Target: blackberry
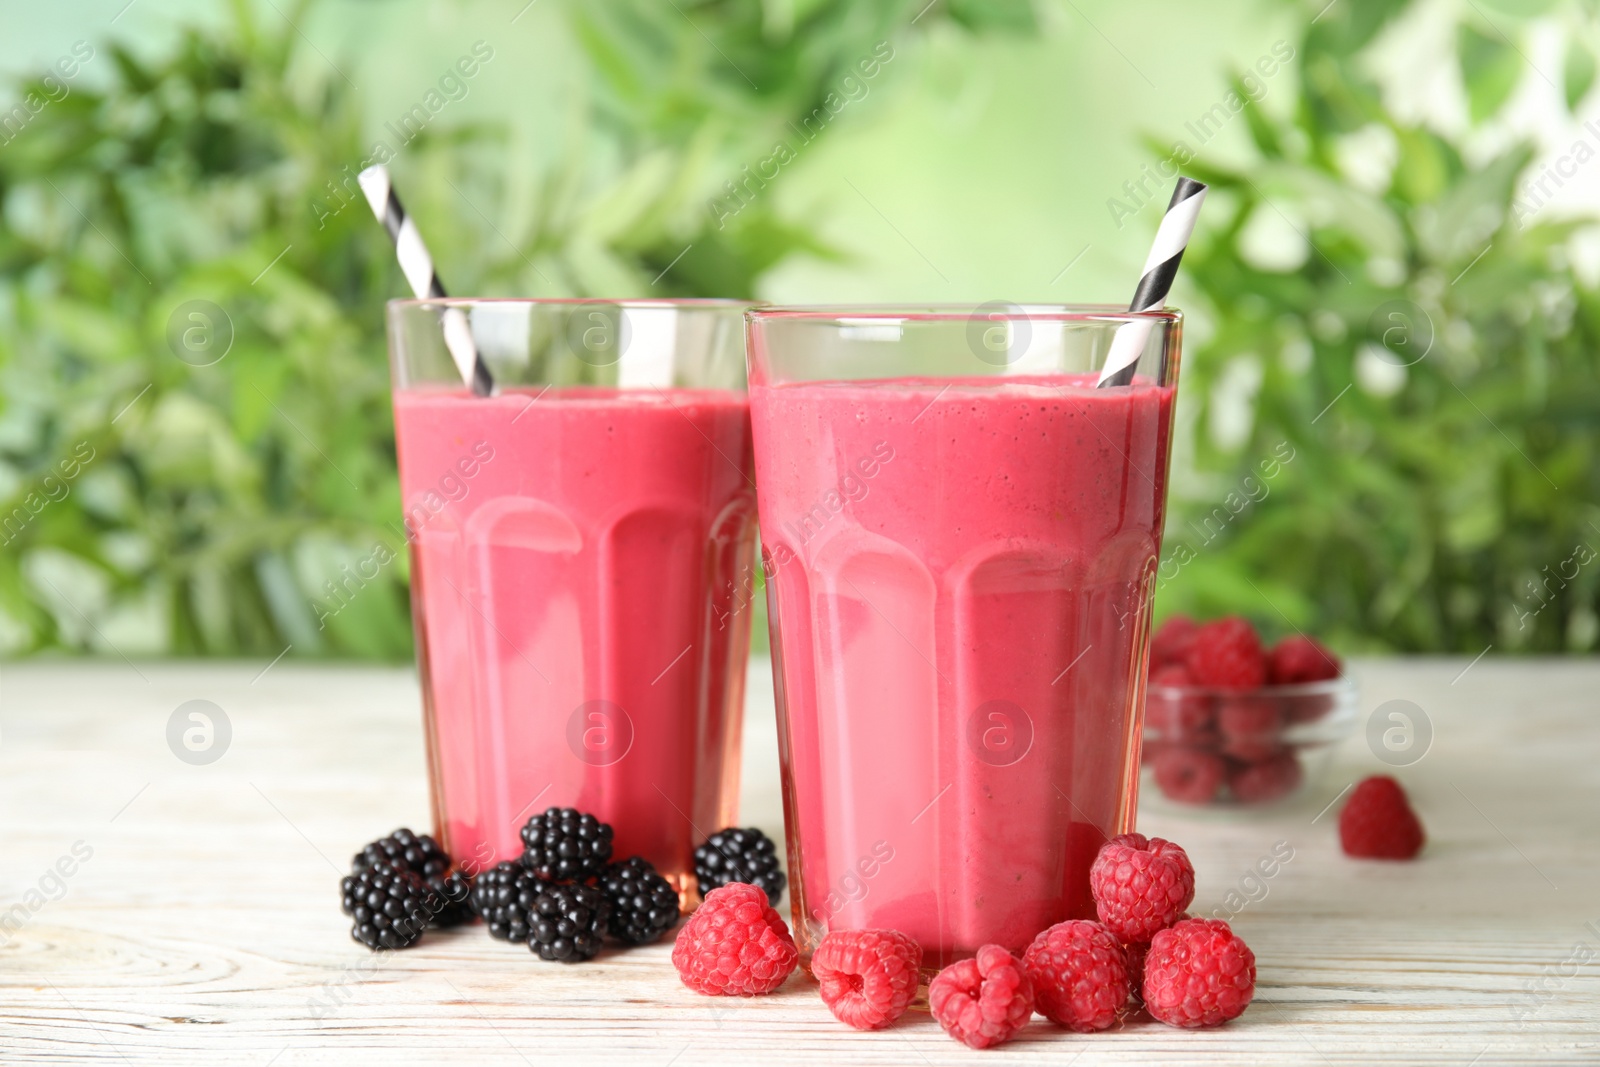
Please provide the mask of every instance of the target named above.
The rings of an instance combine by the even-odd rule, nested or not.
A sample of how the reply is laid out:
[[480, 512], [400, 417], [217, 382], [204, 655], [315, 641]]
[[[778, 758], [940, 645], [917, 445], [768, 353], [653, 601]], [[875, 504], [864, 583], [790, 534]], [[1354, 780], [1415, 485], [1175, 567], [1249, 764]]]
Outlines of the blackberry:
[[610, 904], [599, 890], [585, 885], [548, 883], [539, 881], [528, 914], [528, 947], [546, 961], [577, 962], [592, 959], [600, 950], [610, 911]]
[[527, 942], [529, 935], [529, 914], [542, 884], [532, 870], [519, 860], [502, 862], [479, 875], [472, 888], [469, 900], [473, 911], [485, 920], [491, 937], [514, 942]]
[[458, 870], [445, 875], [436, 875], [425, 880], [425, 885], [430, 891], [427, 901], [433, 924], [443, 928], [456, 926], [471, 921], [474, 914], [470, 901], [472, 883]]
[[532, 817], [520, 832], [526, 849], [522, 858], [524, 863], [542, 879], [553, 882], [582, 881], [600, 873], [612, 854], [613, 828], [592, 816], [574, 809], [552, 807], [542, 814]]
[[677, 922], [680, 914], [678, 891], [647, 861], [635, 855], [624, 861], [608, 865], [598, 879], [597, 886], [607, 899], [611, 909], [608, 931], [612, 936], [630, 944], [643, 944], [656, 941]]
[[429, 892], [421, 878], [403, 865], [384, 862], [353, 873], [342, 880], [342, 910], [353, 918], [352, 938], [372, 949], [396, 949], [409, 947], [419, 940], [431, 917], [426, 901]]
[[734, 882], [753, 884], [763, 889], [771, 902], [776, 902], [786, 886], [786, 876], [779, 867], [774, 842], [757, 828], [724, 828], [713, 835], [694, 852], [695, 872], [702, 897], [719, 887]]
[[402, 827], [389, 835], [367, 844], [352, 860], [352, 870], [358, 872], [383, 862], [401, 863], [424, 879], [446, 873], [451, 865], [450, 858], [431, 835], [415, 835], [410, 829]]
[[434, 924], [441, 927], [455, 926], [470, 919], [471, 915], [466, 899], [471, 886], [462, 874], [451, 872], [451, 859], [431, 835], [416, 835], [408, 828], [403, 827], [389, 835], [368, 844], [352, 858], [352, 872], [356, 873], [386, 863], [398, 864], [418, 875], [432, 892], [426, 902]]

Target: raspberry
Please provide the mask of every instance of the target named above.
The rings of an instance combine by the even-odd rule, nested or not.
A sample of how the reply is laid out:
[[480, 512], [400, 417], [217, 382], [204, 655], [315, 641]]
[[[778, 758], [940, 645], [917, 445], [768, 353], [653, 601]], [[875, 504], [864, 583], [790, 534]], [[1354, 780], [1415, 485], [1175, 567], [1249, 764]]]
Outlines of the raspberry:
[[979, 948], [975, 958], [959, 961], [945, 968], [929, 982], [930, 1011], [950, 1036], [975, 1049], [989, 1048], [1009, 1040], [1027, 1023], [1034, 1009], [1034, 991], [1021, 963], [1000, 945], [988, 944]]
[[1267, 681], [1267, 661], [1256, 632], [1248, 620], [1235, 616], [1203, 624], [1196, 633], [1185, 662], [1191, 676], [1198, 685], [1229, 690], [1249, 690], [1261, 687]]
[[1268, 758], [1236, 769], [1230, 775], [1229, 784], [1235, 799], [1244, 804], [1262, 804], [1281, 799], [1294, 792], [1303, 781], [1303, 770], [1298, 758], [1292, 751], [1283, 750]]
[[1208, 742], [1214, 739], [1212, 701], [1205, 694], [1188, 691], [1193, 684], [1186, 669], [1178, 665], [1167, 665], [1151, 673], [1146, 700], [1145, 725], [1164, 741]]
[[1182, 847], [1160, 838], [1147, 839], [1141, 834], [1133, 833], [1116, 836], [1105, 844], [1090, 869], [1090, 880], [1099, 918], [1122, 942], [1147, 941], [1158, 931], [1171, 924], [1194, 898], [1194, 869]]
[[1254, 954], [1223, 920], [1189, 919], [1154, 934], [1144, 964], [1143, 999], [1152, 1017], [1176, 1027], [1195, 1028], [1219, 1025], [1242, 1014], [1253, 995], [1256, 973]]
[[1314, 639], [1296, 634], [1281, 641], [1268, 653], [1269, 675], [1272, 683], [1281, 685], [1306, 683], [1327, 680], [1339, 677], [1342, 671], [1340, 660]]
[[1166, 797], [1182, 803], [1202, 805], [1212, 801], [1226, 776], [1227, 766], [1224, 760], [1216, 754], [1191, 747], [1173, 746], [1164, 749], [1154, 757], [1153, 766], [1155, 781]]
[[1357, 858], [1413, 859], [1423, 847], [1426, 835], [1400, 784], [1389, 776], [1372, 776], [1358, 784], [1341, 812], [1339, 827], [1342, 847], [1346, 854]]
[[1256, 695], [1226, 697], [1221, 703], [1217, 716], [1218, 726], [1223, 736], [1221, 751], [1226, 755], [1247, 763], [1261, 762], [1277, 754], [1280, 748], [1279, 735], [1282, 728], [1282, 711], [1277, 700]]
[[[1133, 996], [1143, 1000], [1143, 980], [1146, 959], [1150, 946], [1148, 942], [1131, 942], [1123, 945], [1128, 977]], [[1179, 913], [1173, 924], [1189, 920], [1192, 916], [1186, 911]]]
[[1272, 699], [1258, 696], [1239, 696], [1225, 699], [1220, 706], [1217, 719], [1221, 732], [1228, 737], [1254, 738], [1275, 735], [1281, 727], [1282, 719], [1279, 704]]
[[1150, 946], [1147, 942], [1136, 942], [1123, 945], [1127, 975], [1132, 993], [1142, 999], [1143, 978], [1146, 957]]
[[1034, 988], [1038, 1011], [1056, 1023], [1084, 1034], [1112, 1027], [1129, 997], [1130, 985], [1125, 952], [1117, 938], [1101, 923], [1083, 920], [1061, 922], [1038, 934], [1023, 956], [1025, 970]]
[[678, 933], [671, 958], [685, 986], [701, 994], [746, 996], [769, 993], [780, 987], [797, 966], [799, 954], [788, 928], [759, 886], [733, 882], [712, 891]]
[[1333, 694], [1327, 693], [1312, 692], [1308, 693], [1293, 693], [1282, 698], [1285, 720], [1289, 723], [1301, 723], [1318, 721], [1333, 712], [1338, 705], [1338, 700]]
[[1185, 660], [1199, 626], [1189, 617], [1179, 614], [1168, 617], [1156, 631], [1151, 641], [1150, 662], [1152, 669], [1170, 664], [1181, 665]]
[[922, 951], [916, 941], [897, 931], [883, 930], [837, 931], [826, 935], [812, 956], [811, 971], [821, 986], [821, 996], [836, 1018], [857, 1029], [870, 1030], [887, 1027], [904, 1013], [919, 988]]
[[1149, 687], [1178, 688], [1192, 686], [1193, 682], [1186, 667], [1180, 662], [1170, 662], [1157, 666], [1153, 666], [1149, 675]]
[[1219, 747], [1219, 753], [1238, 765], [1251, 765], [1268, 761], [1279, 755], [1283, 747], [1276, 738], [1246, 738], [1224, 738]]

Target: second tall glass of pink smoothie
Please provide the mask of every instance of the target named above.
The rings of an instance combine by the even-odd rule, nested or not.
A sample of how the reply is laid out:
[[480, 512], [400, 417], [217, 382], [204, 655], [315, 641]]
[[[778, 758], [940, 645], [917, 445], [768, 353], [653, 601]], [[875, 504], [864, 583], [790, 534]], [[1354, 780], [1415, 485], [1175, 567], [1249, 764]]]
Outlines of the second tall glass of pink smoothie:
[[[614, 825], [616, 856], [643, 855], [688, 896], [694, 848], [705, 834], [735, 821], [744, 672], [750, 626], [745, 593], [754, 550], [755, 502], [743, 352], [743, 304], [727, 302], [392, 301], [389, 312], [396, 432], [405, 532], [411, 549], [413, 602], [436, 827], [451, 854], [480, 868], [521, 854], [519, 828], [550, 806], [576, 806]], [[460, 307], [498, 386], [495, 396], [475, 397], [462, 385], [441, 338], [440, 316], [446, 306]]]
[[[778, 698], [793, 910], [798, 938], [806, 955], [830, 929], [890, 928], [918, 939], [928, 965], [941, 966], [992, 941], [1018, 952], [1044, 927], [1071, 917], [1093, 917], [1087, 870], [1104, 839], [1133, 828], [1149, 602], [1161, 539], [1180, 331], [1177, 312], [1132, 316], [1107, 307], [758, 309], [749, 313], [750, 386], [762, 540]], [[1151, 336], [1131, 385], [1095, 388], [1097, 370], [1118, 327], [1147, 319]]]

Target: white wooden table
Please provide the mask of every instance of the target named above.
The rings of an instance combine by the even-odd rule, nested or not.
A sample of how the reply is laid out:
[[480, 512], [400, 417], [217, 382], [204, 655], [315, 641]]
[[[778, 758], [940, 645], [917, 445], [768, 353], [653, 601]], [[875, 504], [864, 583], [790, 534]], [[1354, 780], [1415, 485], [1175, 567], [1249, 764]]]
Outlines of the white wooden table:
[[[1429, 829], [1429, 847], [1416, 864], [1353, 863], [1338, 852], [1334, 812], [1317, 814], [1353, 778], [1382, 769], [1360, 733], [1343, 746], [1329, 782], [1301, 807], [1254, 821], [1197, 820], [1149, 812], [1140, 829], [1183, 842], [1198, 867], [1198, 910], [1232, 909], [1227, 894], [1280, 840], [1295, 856], [1233, 919], [1259, 957], [1258, 998], [1243, 1018], [1215, 1032], [1181, 1032], [1147, 1021], [1090, 1038], [1056, 1030], [1037, 1018], [1015, 1043], [976, 1054], [948, 1039], [927, 1014], [914, 1013], [888, 1032], [860, 1035], [835, 1022], [802, 975], [774, 996], [741, 1002], [699, 997], [678, 985], [666, 942], [574, 967], [543, 963], [472, 928], [429, 935], [416, 950], [374, 956], [350, 940], [334, 887], [352, 851], [402, 823], [423, 829], [428, 817], [416, 688], [410, 671], [265, 664], [30, 663], [0, 667], [0, 1063], [441, 1064], [976, 1063], [1372, 1063], [1481, 1064], [1600, 1060], [1600, 662], [1484, 661], [1460, 659], [1357, 663], [1364, 713], [1390, 699], [1411, 699], [1430, 715], [1435, 735], [1428, 755], [1401, 771]], [[781, 831], [769, 679], [765, 662], [753, 664], [743, 821]], [[226, 754], [207, 766], [179, 761], [165, 739], [171, 712], [191, 698], [216, 702], [233, 726]]]

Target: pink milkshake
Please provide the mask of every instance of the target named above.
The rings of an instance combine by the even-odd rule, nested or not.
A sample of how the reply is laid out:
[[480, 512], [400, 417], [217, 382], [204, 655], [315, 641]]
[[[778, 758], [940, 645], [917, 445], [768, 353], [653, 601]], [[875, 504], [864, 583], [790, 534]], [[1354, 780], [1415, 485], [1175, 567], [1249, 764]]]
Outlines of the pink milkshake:
[[495, 397], [475, 398], [458, 387], [424, 384], [395, 390], [394, 401], [401, 486], [413, 564], [413, 588], [437, 829], [451, 855], [484, 865], [521, 854], [520, 826], [553, 804], [587, 810], [615, 826], [615, 855], [641, 854], [685, 892], [692, 877], [692, 851], [703, 834], [734, 822], [748, 616], [741, 598], [753, 551], [754, 505], [747, 399], [732, 388], [505, 387]]
[[1086, 872], [1103, 840], [1133, 827], [1148, 604], [1163, 523], [1173, 389], [1142, 376], [1133, 386], [1096, 390], [1090, 372], [772, 381], [783, 355], [765, 352], [759, 324], [752, 328], [752, 413], [781, 719], [783, 769], [796, 931], [807, 954], [829, 929], [893, 928], [917, 939], [934, 967], [994, 942], [1019, 951], [1044, 927], [1070, 917], [1093, 917]]

